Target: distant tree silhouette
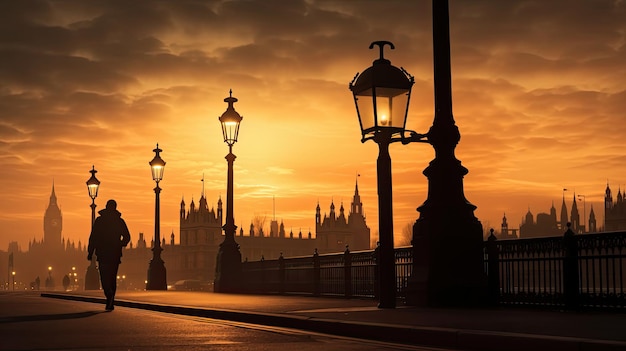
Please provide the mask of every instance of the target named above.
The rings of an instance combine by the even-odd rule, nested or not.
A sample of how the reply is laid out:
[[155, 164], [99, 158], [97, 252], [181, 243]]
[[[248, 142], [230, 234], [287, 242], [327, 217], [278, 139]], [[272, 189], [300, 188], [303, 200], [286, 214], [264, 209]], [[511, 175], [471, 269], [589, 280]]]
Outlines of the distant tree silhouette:
[[265, 225], [267, 217], [266, 215], [261, 215], [255, 214], [255, 215], [252, 220], [252, 224], [254, 225], [254, 235], [257, 236], [260, 234], [261, 230], [266, 234]]
[[402, 229], [400, 235], [395, 237], [394, 240], [394, 245], [395, 247], [406, 246], [410, 246], [411, 244], [413, 233], [413, 228], [414, 222], [408, 222]]

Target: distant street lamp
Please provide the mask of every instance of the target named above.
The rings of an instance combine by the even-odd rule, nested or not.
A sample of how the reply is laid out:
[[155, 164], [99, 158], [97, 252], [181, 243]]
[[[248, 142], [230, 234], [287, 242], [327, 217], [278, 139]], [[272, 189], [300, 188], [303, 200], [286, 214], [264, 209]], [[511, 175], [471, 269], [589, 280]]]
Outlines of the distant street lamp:
[[72, 271], [71, 273], [70, 271], [70, 275], [72, 279], [72, 290], [76, 290], [77, 282], [77, 278], [76, 267], [74, 266], [71, 267]]
[[48, 274], [47, 287], [48, 289], [52, 289], [54, 287], [53, 280], [51, 274], [52, 270], [52, 266], [48, 266]]
[[421, 141], [424, 136], [411, 131], [409, 137], [405, 137], [405, 131], [406, 121], [411, 92], [414, 81], [413, 77], [404, 70], [391, 65], [390, 61], [384, 58], [383, 51], [385, 45], [389, 45], [392, 50], [395, 46], [389, 41], [377, 41], [370, 44], [370, 50], [377, 44], [380, 50], [380, 58], [374, 61], [372, 66], [361, 73], [356, 75], [349, 87], [353, 94], [362, 135], [362, 142], [372, 139], [379, 145], [379, 155], [377, 161], [377, 174], [379, 221], [379, 301], [378, 308], [396, 308], [396, 289], [397, 289], [393, 232], [392, 185], [391, 162], [389, 151], [389, 144], [398, 141], [405, 143], [413, 141]]
[[229, 104], [227, 109], [219, 118], [222, 128], [224, 141], [229, 147], [229, 154], [225, 157], [228, 163], [227, 180], [227, 202], [226, 221], [223, 227], [225, 235], [224, 241], [220, 244], [216, 264], [216, 275], [214, 283], [214, 288], [215, 292], [236, 292], [238, 291], [241, 268], [241, 255], [238, 244], [234, 240], [237, 227], [234, 222], [233, 207], [233, 164], [236, 157], [232, 152], [233, 144], [237, 142], [240, 123], [243, 117], [236, 112], [233, 105], [239, 99], [232, 97], [232, 90], [230, 90], [230, 96], [223, 101]]
[[162, 250], [161, 246], [160, 231], [160, 190], [159, 183], [163, 177], [165, 162], [160, 156], [161, 149], [157, 145], [153, 152], [155, 152], [155, 157], [149, 162], [152, 172], [152, 177], [156, 184], [154, 190], [156, 198], [155, 203], [155, 232], [153, 252], [153, 257], [149, 264], [147, 284], [146, 287], [147, 290], [167, 290], [166, 271], [161, 255]]
[[[96, 207], [95, 200], [98, 194], [100, 182], [95, 175], [97, 172], [94, 165], [92, 165], [91, 176], [86, 182], [88, 190], [89, 197], [91, 198], [92, 202], [90, 206], [91, 208], [91, 230], [93, 230], [93, 225], [95, 221], [95, 211]], [[85, 279], [85, 290], [98, 290], [100, 287], [99, 275], [98, 270], [96, 266], [96, 258], [93, 254], [90, 264], [87, 269]]]
[[14, 271], [11, 272], [12, 276], [12, 290], [15, 290], [15, 278], [16, 272]]

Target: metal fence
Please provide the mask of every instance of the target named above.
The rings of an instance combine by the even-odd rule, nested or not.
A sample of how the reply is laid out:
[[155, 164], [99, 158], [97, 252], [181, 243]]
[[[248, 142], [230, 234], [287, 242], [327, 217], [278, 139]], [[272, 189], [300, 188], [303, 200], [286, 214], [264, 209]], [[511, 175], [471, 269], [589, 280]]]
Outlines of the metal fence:
[[[242, 263], [242, 270], [244, 285], [242, 291], [252, 293], [284, 293], [373, 298], [378, 296], [378, 275], [377, 264], [378, 250], [370, 250], [350, 252], [347, 248], [344, 253], [334, 254], [320, 254], [316, 252], [311, 256], [288, 258], [280, 257], [274, 260], [265, 260]], [[402, 296], [411, 274], [412, 264], [412, 247], [403, 247], [395, 249], [396, 265], [396, 286], [398, 296]]]
[[[526, 239], [498, 240], [492, 235], [485, 243], [484, 258], [486, 274], [488, 278], [488, 296], [491, 304], [541, 306], [564, 308], [592, 308], [626, 310], [626, 232], [612, 232], [592, 234], [576, 234], [568, 230], [563, 236]], [[350, 252], [347, 248], [344, 253], [319, 255], [316, 251], [312, 256], [288, 258], [281, 257], [277, 259], [241, 263], [244, 282], [244, 292], [255, 293], [282, 293], [373, 298], [378, 296], [377, 250]], [[395, 248], [396, 276], [396, 295], [401, 298], [405, 295], [413, 265], [413, 247]]]
[[498, 241], [492, 235], [487, 242], [485, 260], [488, 275], [490, 296], [494, 303], [508, 305], [524, 305], [560, 307], [569, 309], [586, 308], [626, 310], [626, 232], [612, 232], [576, 235], [569, 230], [561, 237], [504, 240]]

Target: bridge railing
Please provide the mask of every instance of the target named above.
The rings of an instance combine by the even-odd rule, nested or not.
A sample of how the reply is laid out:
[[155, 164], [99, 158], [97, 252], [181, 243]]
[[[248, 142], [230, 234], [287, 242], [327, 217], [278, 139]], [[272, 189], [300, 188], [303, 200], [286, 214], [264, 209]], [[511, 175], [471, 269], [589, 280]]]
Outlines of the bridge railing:
[[[580, 308], [592, 308], [626, 310], [626, 232], [612, 232], [592, 234], [578, 234], [568, 231], [563, 236], [541, 238], [498, 240], [492, 235], [485, 241], [484, 260], [488, 284], [489, 302], [493, 304], [540, 306], [575, 309]], [[281, 293], [372, 298], [378, 297], [378, 250], [370, 250], [351, 252], [347, 249], [344, 253], [330, 254], [314, 254], [309, 256], [245, 262], [241, 264], [245, 293]], [[404, 298], [413, 266], [413, 247], [395, 248], [396, 276], [396, 295]]]
[[525, 239], [497, 240], [491, 235], [486, 244], [486, 265], [489, 283], [489, 295], [492, 301], [498, 304], [515, 305], [551, 306], [571, 309], [588, 308], [626, 310], [626, 232], [611, 232], [588, 234], [575, 234], [569, 230], [561, 237], [552, 237]]
[[[378, 275], [377, 264], [378, 250], [368, 250], [351, 252], [348, 248], [344, 253], [332, 254], [320, 254], [316, 252], [311, 256], [305, 256], [289, 258], [280, 257], [274, 260], [248, 261], [242, 263], [242, 272], [244, 284], [243, 291], [253, 293], [285, 293], [336, 296], [373, 298], [378, 296]], [[408, 283], [412, 268], [412, 247], [402, 247], [395, 250], [396, 262], [396, 285], [398, 296], [402, 295]]]

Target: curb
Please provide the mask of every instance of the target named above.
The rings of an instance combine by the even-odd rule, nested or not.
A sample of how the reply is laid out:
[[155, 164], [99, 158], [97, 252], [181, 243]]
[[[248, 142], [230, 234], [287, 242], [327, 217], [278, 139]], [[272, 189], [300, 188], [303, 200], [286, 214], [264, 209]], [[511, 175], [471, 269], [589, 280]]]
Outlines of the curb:
[[[525, 351], [532, 350], [571, 351], [613, 351], [626, 350], [626, 342], [530, 334], [512, 333], [444, 328], [408, 326], [382, 323], [350, 322], [333, 319], [325, 319], [310, 317], [236, 310], [205, 308], [140, 302], [124, 300], [116, 300], [115, 305], [125, 307], [156, 311], [166, 313], [224, 320], [246, 323], [304, 330], [333, 335], [402, 344], [456, 349], [471, 351]], [[41, 293], [42, 297], [79, 301], [105, 304], [104, 298], [48, 293]]]

